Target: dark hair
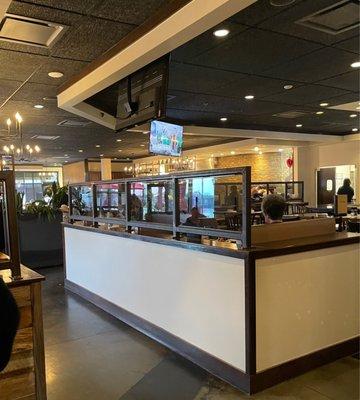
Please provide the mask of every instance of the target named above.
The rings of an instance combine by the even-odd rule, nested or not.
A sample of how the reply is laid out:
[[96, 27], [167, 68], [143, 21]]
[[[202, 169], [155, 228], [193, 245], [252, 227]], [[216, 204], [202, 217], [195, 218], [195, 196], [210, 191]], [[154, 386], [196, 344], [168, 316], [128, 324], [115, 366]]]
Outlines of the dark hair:
[[350, 179], [349, 178], [345, 178], [343, 181], [343, 186], [346, 187], [350, 187], [351, 183]]
[[285, 211], [286, 204], [285, 201], [282, 196], [275, 194], [272, 194], [265, 196], [262, 202], [262, 212], [272, 220], [281, 220]]

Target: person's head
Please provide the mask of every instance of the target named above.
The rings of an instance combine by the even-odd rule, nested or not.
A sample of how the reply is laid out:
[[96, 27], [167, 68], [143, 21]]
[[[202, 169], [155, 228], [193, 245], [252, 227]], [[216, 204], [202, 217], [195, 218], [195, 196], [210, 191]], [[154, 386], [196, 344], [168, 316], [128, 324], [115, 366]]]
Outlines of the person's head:
[[345, 178], [343, 181], [343, 186], [346, 187], [350, 187], [351, 183], [350, 179], [349, 178]]
[[262, 211], [264, 215], [265, 219], [265, 223], [281, 222], [284, 214], [286, 205], [285, 201], [282, 196], [275, 194], [271, 194], [266, 196], [265, 196], [262, 202]]
[[233, 185], [234, 186], [231, 186], [230, 190], [232, 193], [236, 192], [237, 194], [237, 186]]
[[199, 218], [200, 214], [199, 211], [197, 207], [193, 207], [191, 210], [191, 217], [194, 218]]

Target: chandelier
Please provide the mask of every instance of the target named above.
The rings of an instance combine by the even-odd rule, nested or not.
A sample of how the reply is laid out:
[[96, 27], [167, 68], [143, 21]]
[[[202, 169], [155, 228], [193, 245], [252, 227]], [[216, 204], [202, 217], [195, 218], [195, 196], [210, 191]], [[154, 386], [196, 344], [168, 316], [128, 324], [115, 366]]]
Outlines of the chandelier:
[[15, 118], [15, 129], [12, 128], [13, 122], [10, 117], [6, 121], [7, 129], [7, 133], [6, 138], [11, 138], [18, 139], [16, 144], [12, 144], [3, 146], [3, 150], [4, 150], [6, 154], [13, 155], [14, 159], [22, 162], [27, 161], [31, 161], [33, 153], [39, 153], [41, 150], [39, 146], [35, 144], [32, 148], [30, 145], [24, 145], [23, 141], [23, 137], [22, 126], [23, 119], [20, 114], [16, 111]]

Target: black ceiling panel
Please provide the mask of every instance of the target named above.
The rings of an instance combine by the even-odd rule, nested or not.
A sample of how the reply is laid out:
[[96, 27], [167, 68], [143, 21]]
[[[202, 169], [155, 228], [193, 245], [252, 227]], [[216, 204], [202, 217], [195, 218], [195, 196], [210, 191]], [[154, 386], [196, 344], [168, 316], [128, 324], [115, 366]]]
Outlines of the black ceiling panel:
[[343, 33], [336, 34], [336, 35], [324, 32], [295, 22], [303, 18], [339, 2], [339, 0], [317, 0], [315, 1], [301, 1], [291, 7], [287, 7], [287, 10], [276, 15], [272, 18], [267, 20], [260, 24], [259, 27], [300, 38], [315, 42], [322, 43], [326, 45], [330, 45], [339, 41], [350, 38], [356, 34], [356, 29], [349, 30]]
[[265, 71], [263, 74], [267, 76], [285, 79], [290, 79], [301, 82], [306, 82], [311, 83], [351, 71], [350, 64], [357, 60], [357, 56], [352, 53], [329, 47], [325, 47], [310, 54], [305, 55], [294, 60], [286, 64], [274, 67]]
[[[240, 33], [248, 29], [248, 27], [229, 21], [225, 21], [218, 25], [198, 36], [193, 39], [182, 46], [173, 51], [171, 54], [174, 61], [188, 62], [207, 51], [212, 49], [214, 50], [226, 43], [232, 38], [236, 36]], [[218, 29], [229, 29], [229, 34], [225, 37], [217, 37], [212, 33]]]
[[259, 0], [254, 3], [240, 12], [231, 17], [230, 19], [239, 23], [248, 25], [253, 26], [257, 25], [263, 21], [267, 19], [272, 18], [276, 15], [284, 12], [288, 9], [292, 7], [303, 0], [296, 0], [292, 5], [281, 7], [272, 6], [269, 0]]
[[71, 58], [75, 60], [92, 61], [114, 45], [128, 33], [132, 30], [131, 26], [108, 20], [101, 20], [91, 17], [83, 17], [76, 28], [72, 30], [68, 30], [61, 39], [52, 52], [52, 55], [64, 58]]
[[[319, 45], [302, 40], [275, 33], [267, 32], [255, 29], [249, 29], [223, 42], [223, 44], [196, 57], [191, 60], [192, 63], [202, 65], [233, 71], [249, 73], [258, 73], [264, 70], [286, 62], [318, 49]], [[286, 79], [291, 79], [287, 76]]]
[[358, 54], [360, 54], [359, 33], [351, 38], [343, 41], [337, 42], [337, 43], [333, 45], [338, 48], [352, 52]]
[[184, 64], [175, 62], [171, 62], [170, 69], [169, 88], [174, 90], [179, 89], [185, 91], [190, 91], [194, 93], [217, 94], [219, 93], [219, 87], [225, 87], [230, 86], [235, 82], [244, 79], [246, 75], [234, 72], [226, 71], [195, 65]]
[[23, 1], [22, 0], [13, 2], [14, 3], [21, 3], [28, 4], [30, 3], [38, 6], [42, 6], [58, 10], [63, 10], [72, 12], [77, 13], [85, 14], [94, 7], [99, 6], [102, 2], [102, 0], [83, 0], [79, 1], [73, 0], [27, 0]]
[[330, 98], [348, 93], [345, 90], [331, 87], [316, 85], [304, 85], [306, 86], [297, 87], [291, 90], [287, 90], [277, 94], [264, 97], [264, 100], [288, 104], [299, 105], [305, 105], [313, 103], [318, 102], [325, 98]]
[[99, 6], [93, 9], [91, 13], [92, 15], [120, 22], [131, 24], [139, 25], [145, 21], [149, 16], [159, 10], [164, 5], [168, 3], [168, 0], [104, 0], [100, 2]]
[[7, 79], [18, 80], [23, 81], [29, 77], [31, 73], [46, 62], [47, 58], [43, 56], [16, 52], [5, 50], [0, 50], [0, 79]]
[[319, 81], [320, 84], [339, 88], [344, 89], [355, 92], [358, 92], [359, 88], [359, 72], [358, 70], [354, 70], [341, 75], [340, 75], [321, 81]]

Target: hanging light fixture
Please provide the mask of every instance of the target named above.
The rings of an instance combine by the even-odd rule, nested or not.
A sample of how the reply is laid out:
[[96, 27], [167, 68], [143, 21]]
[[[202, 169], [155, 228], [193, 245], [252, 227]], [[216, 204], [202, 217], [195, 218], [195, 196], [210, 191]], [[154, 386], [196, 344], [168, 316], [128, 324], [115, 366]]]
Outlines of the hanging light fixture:
[[40, 148], [37, 144], [33, 148], [28, 144], [24, 146], [23, 142], [23, 138], [22, 125], [23, 119], [19, 112], [16, 112], [15, 117], [15, 127], [13, 130], [13, 122], [10, 117], [6, 119], [7, 131], [7, 135], [4, 137], [7, 139], [11, 138], [18, 139], [18, 144], [12, 144], [3, 146], [3, 149], [6, 154], [12, 155], [18, 161], [31, 161], [33, 152], [38, 153], [42, 150]]

